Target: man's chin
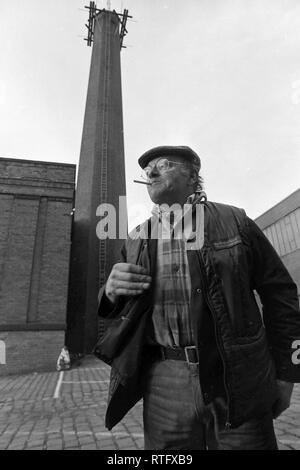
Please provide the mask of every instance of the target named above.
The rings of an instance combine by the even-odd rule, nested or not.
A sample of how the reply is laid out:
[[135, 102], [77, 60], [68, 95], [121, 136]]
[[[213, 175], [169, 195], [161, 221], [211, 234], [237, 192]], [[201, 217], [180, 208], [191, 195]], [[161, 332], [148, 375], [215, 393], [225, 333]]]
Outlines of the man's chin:
[[149, 188], [148, 190], [150, 198], [154, 204], [161, 204], [166, 201], [165, 200], [163, 193], [153, 190], [151, 189], [153, 188]]

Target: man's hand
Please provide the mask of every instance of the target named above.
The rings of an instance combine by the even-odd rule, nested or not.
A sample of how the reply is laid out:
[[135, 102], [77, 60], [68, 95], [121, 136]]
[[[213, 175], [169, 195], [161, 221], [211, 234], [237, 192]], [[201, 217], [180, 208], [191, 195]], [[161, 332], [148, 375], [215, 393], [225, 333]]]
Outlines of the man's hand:
[[106, 284], [105, 293], [108, 299], [114, 304], [120, 295], [129, 296], [135, 296], [141, 294], [150, 287], [151, 278], [145, 268], [141, 266], [128, 263], [116, 263], [113, 267]]
[[282, 413], [290, 406], [291, 398], [294, 385], [293, 383], [287, 382], [281, 380], [277, 380], [278, 392], [278, 398], [274, 405], [273, 406], [273, 419], [275, 419]]

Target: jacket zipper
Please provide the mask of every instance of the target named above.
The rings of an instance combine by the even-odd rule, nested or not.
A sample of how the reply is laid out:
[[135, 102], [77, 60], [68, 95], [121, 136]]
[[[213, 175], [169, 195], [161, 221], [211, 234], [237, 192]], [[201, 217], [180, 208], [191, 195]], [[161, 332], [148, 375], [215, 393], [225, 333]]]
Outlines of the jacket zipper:
[[230, 396], [228, 386], [226, 380], [226, 363], [224, 358], [225, 352], [223, 346], [219, 340], [219, 336], [214, 313], [214, 309], [211, 303], [208, 293], [207, 285], [205, 276], [203, 274], [203, 266], [204, 264], [201, 252], [197, 251], [199, 257], [200, 267], [202, 282], [205, 287], [204, 291], [204, 295], [213, 319], [215, 333], [217, 346], [223, 363], [223, 369], [224, 373], [223, 374], [224, 384], [228, 402], [227, 418], [226, 419], [225, 427], [228, 431], [231, 427], [231, 424], [229, 420], [230, 412]]

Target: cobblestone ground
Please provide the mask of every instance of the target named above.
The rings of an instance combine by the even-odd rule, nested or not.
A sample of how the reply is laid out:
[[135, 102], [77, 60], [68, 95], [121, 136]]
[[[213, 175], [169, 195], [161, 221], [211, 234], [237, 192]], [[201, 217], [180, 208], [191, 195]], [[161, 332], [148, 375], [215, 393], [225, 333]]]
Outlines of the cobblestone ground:
[[[104, 425], [104, 418], [109, 376], [109, 367], [92, 357], [85, 357], [81, 364], [68, 371], [45, 373], [36, 373], [25, 375], [4, 377], [0, 378], [0, 450], [21, 450], [25, 449], [38, 450], [57, 450], [61, 449], [68, 450], [88, 449], [109, 450], [138, 450], [143, 448], [142, 411], [141, 402], [136, 405], [121, 422], [111, 431], [107, 431]], [[300, 450], [300, 386], [297, 384], [294, 391], [292, 405], [276, 422], [276, 432], [281, 450], [289, 449]]]

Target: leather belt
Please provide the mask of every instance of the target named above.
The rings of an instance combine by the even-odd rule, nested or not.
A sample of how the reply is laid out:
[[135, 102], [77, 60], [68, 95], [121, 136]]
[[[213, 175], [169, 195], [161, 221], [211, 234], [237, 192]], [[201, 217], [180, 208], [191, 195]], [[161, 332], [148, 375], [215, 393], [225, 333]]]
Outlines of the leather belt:
[[153, 354], [157, 357], [162, 360], [169, 360], [167, 359], [185, 361], [189, 364], [199, 364], [198, 354], [196, 346], [187, 346], [183, 348], [176, 347], [176, 348], [157, 346], [151, 346], [148, 351], [149, 354]]

